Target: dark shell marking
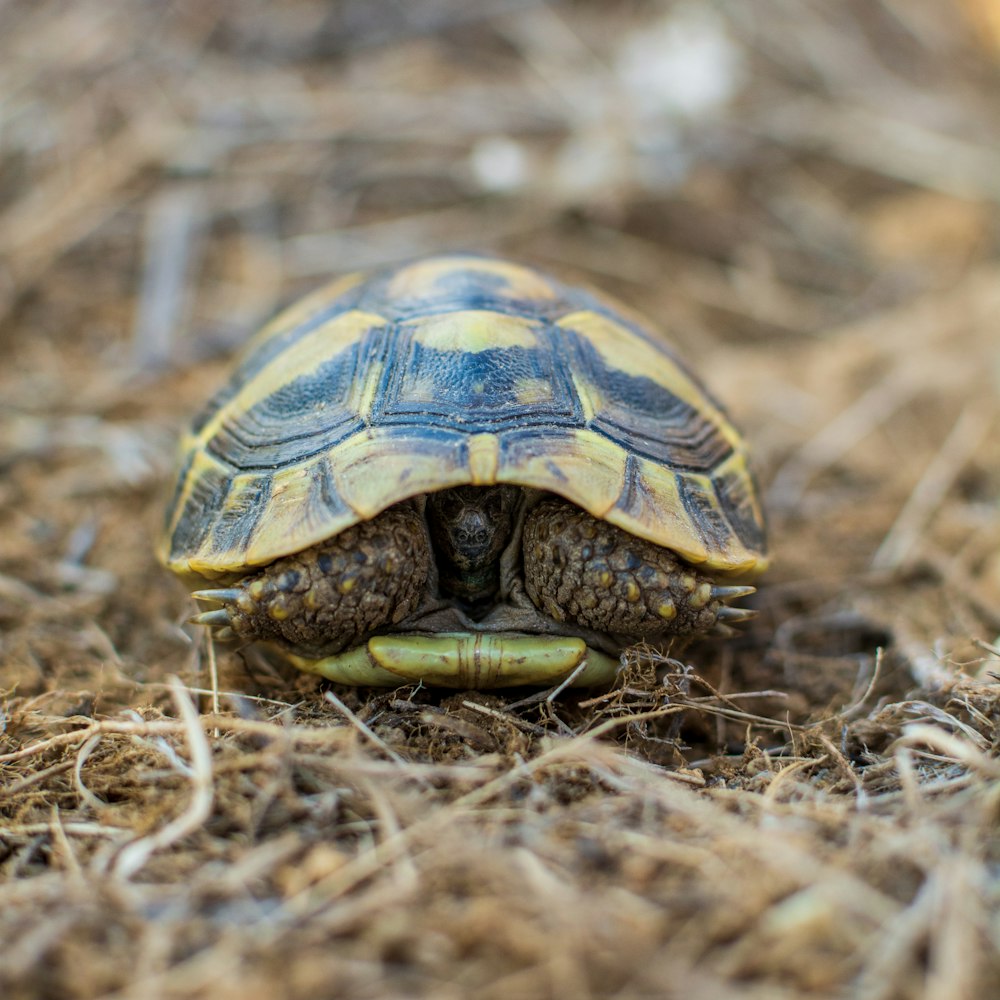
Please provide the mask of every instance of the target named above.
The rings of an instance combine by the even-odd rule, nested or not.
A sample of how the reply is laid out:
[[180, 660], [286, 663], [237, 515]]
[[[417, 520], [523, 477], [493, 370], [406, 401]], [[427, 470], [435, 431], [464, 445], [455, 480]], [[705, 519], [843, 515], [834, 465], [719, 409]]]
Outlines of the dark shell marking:
[[160, 555], [174, 571], [211, 578], [236, 576], [309, 547], [411, 496], [457, 486], [506, 483], [556, 492], [601, 519], [722, 573], [759, 572], [766, 564], [763, 520], [740, 438], [719, 407], [653, 333], [597, 296], [503, 261], [459, 256], [433, 259], [367, 276], [348, 276], [281, 315], [250, 343], [231, 381], [211, 402], [188, 437]]

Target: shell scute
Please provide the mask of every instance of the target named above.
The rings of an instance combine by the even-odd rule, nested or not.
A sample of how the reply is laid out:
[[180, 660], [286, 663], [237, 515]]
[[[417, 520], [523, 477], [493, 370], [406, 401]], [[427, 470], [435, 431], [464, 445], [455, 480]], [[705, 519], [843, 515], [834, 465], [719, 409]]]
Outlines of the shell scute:
[[760, 570], [766, 562], [763, 521], [742, 440], [719, 406], [649, 329], [601, 298], [506, 261], [459, 255], [429, 259], [376, 274], [343, 278], [283, 313], [250, 342], [230, 382], [210, 403], [185, 442], [178, 484], [160, 555], [172, 569], [209, 576], [229, 575], [311, 546], [407, 497], [465, 484], [509, 483], [553, 492], [628, 531], [724, 573]]
[[389, 315], [398, 319], [452, 312], [458, 310], [483, 310], [508, 316], [541, 317], [566, 311], [559, 286], [535, 271], [507, 261], [461, 255], [430, 258], [407, 265], [372, 281], [369, 300], [383, 308], [389, 303]]

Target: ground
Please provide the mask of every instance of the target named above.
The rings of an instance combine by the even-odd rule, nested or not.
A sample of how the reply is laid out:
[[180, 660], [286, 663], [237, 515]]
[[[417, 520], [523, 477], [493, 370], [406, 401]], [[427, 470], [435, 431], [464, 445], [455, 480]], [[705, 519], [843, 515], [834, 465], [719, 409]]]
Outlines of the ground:
[[[947, 1000], [996, 996], [1000, 977], [1000, 439], [996, 409], [1000, 376], [1000, 7], [992, 0], [541, 3], [527, 0], [242, 4], [14, 0], [0, 11], [0, 551], [0, 992], [6, 998], [480, 997]], [[153, 557], [179, 432], [224, 377], [234, 349], [279, 306], [338, 272], [453, 248], [498, 252], [604, 289], [656, 320], [749, 438], [769, 516], [774, 564], [754, 599], [761, 615], [735, 639], [666, 654], [633, 649], [613, 690], [559, 694], [355, 690], [323, 685], [254, 651], [211, 650], [187, 620], [194, 605]]]

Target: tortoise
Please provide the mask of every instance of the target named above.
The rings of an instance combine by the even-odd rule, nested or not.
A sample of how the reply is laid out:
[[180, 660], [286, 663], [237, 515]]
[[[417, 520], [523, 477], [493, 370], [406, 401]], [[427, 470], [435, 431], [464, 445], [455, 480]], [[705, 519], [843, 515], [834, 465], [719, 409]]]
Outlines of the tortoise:
[[764, 522], [744, 443], [724, 412], [646, 320], [606, 298], [505, 260], [450, 254], [340, 278], [284, 311], [249, 342], [226, 386], [210, 401], [182, 442], [180, 465], [159, 557], [214, 607], [192, 618], [226, 638], [270, 643], [301, 669], [342, 683], [385, 686], [416, 682], [469, 689], [537, 684], [595, 685], [613, 680], [624, 647], [722, 631], [754, 614], [729, 603], [755, 591], [745, 582], [767, 567]]

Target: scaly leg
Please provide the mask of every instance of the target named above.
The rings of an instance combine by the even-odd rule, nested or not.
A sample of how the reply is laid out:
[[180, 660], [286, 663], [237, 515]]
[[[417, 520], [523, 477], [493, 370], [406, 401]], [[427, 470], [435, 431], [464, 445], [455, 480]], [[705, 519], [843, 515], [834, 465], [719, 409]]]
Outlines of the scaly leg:
[[423, 520], [411, 507], [403, 505], [388, 509], [369, 522], [362, 522], [303, 552], [284, 557], [230, 587], [196, 592], [193, 596], [223, 605], [192, 619], [201, 624], [229, 628], [242, 639], [271, 641], [303, 656], [328, 656], [357, 645], [385, 624], [399, 622], [417, 609], [424, 594], [430, 566], [430, 546]]
[[753, 586], [716, 586], [711, 578], [670, 551], [636, 537], [562, 500], [546, 499], [531, 510], [525, 523], [523, 547], [526, 591], [538, 608], [559, 622], [570, 619], [591, 629], [642, 639], [711, 631], [718, 623], [735, 623], [755, 616], [751, 610], [726, 607], [724, 602], [754, 592]]

